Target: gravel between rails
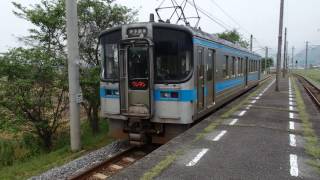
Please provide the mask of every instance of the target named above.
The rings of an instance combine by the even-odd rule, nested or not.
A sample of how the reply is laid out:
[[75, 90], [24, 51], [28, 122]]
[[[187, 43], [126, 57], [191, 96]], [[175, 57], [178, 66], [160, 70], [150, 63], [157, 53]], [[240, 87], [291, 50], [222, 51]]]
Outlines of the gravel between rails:
[[73, 174], [84, 170], [94, 165], [107, 159], [113, 155], [121, 150], [129, 147], [129, 145], [127, 141], [116, 141], [104, 147], [89, 153], [63, 165], [59, 167], [56, 167], [47, 171], [40, 175], [29, 178], [29, 180], [53, 180], [51, 179], [59, 180], [66, 179]]

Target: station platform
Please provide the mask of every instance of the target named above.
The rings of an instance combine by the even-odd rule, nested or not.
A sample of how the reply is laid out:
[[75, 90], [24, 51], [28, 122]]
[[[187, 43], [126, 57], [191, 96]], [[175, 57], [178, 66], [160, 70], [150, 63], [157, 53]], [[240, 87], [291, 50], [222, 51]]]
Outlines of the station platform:
[[317, 160], [309, 153], [310, 149], [304, 132], [307, 122], [311, 121], [314, 125], [316, 132], [319, 136], [320, 114], [305, 91], [295, 79], [295, 77], [280, 79], [280, 92], [275, 92], [275, 79], [271, 78], [249, 92], [202, 121], [187, 131], [180, 135], [134, 164], [113, 177], [111, 179], [199, 179], [242, 179], [246, 180], [253, 179], [320, 179], [319, 169], [317, 170], [312, 164]]

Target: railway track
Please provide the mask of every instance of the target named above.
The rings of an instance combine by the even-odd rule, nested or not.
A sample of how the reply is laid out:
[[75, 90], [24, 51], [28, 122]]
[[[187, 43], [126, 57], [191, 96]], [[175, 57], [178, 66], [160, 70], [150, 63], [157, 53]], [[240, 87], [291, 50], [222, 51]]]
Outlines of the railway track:
[[152, 145], [138, 147], [134, 146], [132, 146], [117, 153], [111, 157], [102, 162], [97, 164], [90, 168], [75, 174], [68, 178], [70, 180], [101, 180], [106, 179], [119, 172], [125, 168], [130, 166], [132, 164], [138, 160], [142, 158], [160, 146], [156, 145], [152, 144]]
[[312, 83], [309, 80], [302, 76], [297, 74], [295, 74], [299, 81], [303, 86], [306, 90], [309, 95], [317, 106], [320, 111], [320, 89]]

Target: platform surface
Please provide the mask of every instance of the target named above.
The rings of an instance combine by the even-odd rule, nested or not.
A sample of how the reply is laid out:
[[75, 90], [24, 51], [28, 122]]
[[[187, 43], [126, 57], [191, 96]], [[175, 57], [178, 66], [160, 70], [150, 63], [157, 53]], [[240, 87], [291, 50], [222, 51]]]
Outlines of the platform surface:
[[280, 92], [274, 92], [275, 80], [271, 79], [249, 93], [210, 116], [189, 130], [172, 140], [133, 165], [111, 178], [114, 179], [215, 179], [242, 179], [246, 180], [253, 179], [310, 179], [319, 180], [320, 176], [314, 167], [310, 166], [309, 163], [312, 157], [307, 154], [304, 147], [306, 143], [302, 132], [303, 128], [296, 99], [296, 90], [298, 90], [301, 94], [311, 121], [316, 121], [314, 127], [319, 128], [318, 120], [320, 116], [318, 111], [314, 106], [309, 98], [299, 84], [295, 87], [287, 78], [280, 81]]

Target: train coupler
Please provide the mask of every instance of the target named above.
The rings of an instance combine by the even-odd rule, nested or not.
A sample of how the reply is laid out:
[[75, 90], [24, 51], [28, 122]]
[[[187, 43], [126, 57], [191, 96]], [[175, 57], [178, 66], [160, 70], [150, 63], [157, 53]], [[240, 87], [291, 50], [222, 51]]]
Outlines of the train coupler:
[[141, 146], [146, 144], [147, 142], [147, 136], [143, 133], [129, 133], [129, 143], [132, 145]]

